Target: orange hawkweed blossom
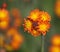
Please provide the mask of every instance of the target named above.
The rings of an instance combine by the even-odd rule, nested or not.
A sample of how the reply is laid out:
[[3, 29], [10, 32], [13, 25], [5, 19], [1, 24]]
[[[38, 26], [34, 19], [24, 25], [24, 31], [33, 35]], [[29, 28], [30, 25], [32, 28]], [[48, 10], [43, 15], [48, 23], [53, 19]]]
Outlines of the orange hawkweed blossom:
[[51, 17], [47, 12], [41, 11], [40, 12], [40, 17], [38, 18], [41, 18], [37, 20], [45, 22], [46, 20], [46, 22], [51, 21]]
[[50, 23], [51, 19], [50, 15], [46, 12], [42, 11], [39, 11], [39, 9], [36, 9], [31, 11], [29, 17], [28, 15], [27, 19], [24, 20], [24, 30], [29, 32], [30, 33], [34, 36], [38, 36], [42, 33], [44, 36], [46, 33], [50, 28]]
[[36, 21], [39, 17], [40, 11], [37, 9], [31, 11], [29, 16], [27, 17], [34, 21]]
[[60, 52], [60, 48], [57, 46], [52, 46], [49, 48], [49, 52]]
[[54, 8], [55, 13], [59, 18], [60, 16], [60, 0], [57, 0]]
[[7, 29], [8, 28], [9, 20], [9, 15], [8, 11], [4, 9], [0, 9], [0, 29]]
[[10, 43], [12, 43], [10, 45], [13, 49], [14, 50], [18, 49], [21, 45], [23, 41], [23, 36], [17, 32], [17, 30], [13, 28], [11, 28], [7, 33], [7, 37], [12, 37], [13, 38]]
[[20, 9], [14, 8], [12, 8], [11, 11], [11, 13], [14, 18], [14, 22], [13, 27], [17, 28], [20, 27], [22, 19], [21, 18], [21, 14], [19, 10]]
[[[4, 48], [5, 49], [9, 51], [17, 50], [21, 45], [22, 44], [24, 39], [22, 35], [19, 33], [18, 32], [16, 29], [12, 28], [8, 30], [6, 36], [3, 36], [2, 34], [2, 37], [0, 33], [0, 47], [4, 47]], [[0, 48], [2, 49], [3, 49], [3, 48]]]
[[0, 20], [7, 20], [9, 17], [9, 12], [8, 11], [4, 9], [0, 9]]
[[51, 41], [52, 45], [59, 46], [60, 44], [60, 35], [56, 35], [52, 37]]
[[49, 48], [49, 52], [60, 52], [60, 35], [58, 34], [54, 35], [53, 36], [51, 39], [51, 44]]
[[30, 32], [32, 27], [32, 22], [29, 20], [25, 20], [24, 26], [25, 24], [24, 28], [25, 26], [25, 31], [27, 31], [27, 29], [29, 33]]
[[44, 23], [46, 22], [40, 24], [36, 27], [39, 29], [36, 30], [40, 31], [44, 36], [46, 33], [50, 28], [50, 23]]

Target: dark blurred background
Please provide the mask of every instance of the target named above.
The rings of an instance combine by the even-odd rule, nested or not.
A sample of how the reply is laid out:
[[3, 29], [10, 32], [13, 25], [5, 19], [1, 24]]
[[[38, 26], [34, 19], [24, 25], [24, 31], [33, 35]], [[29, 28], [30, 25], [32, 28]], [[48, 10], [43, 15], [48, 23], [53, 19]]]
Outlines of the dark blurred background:
[[[20, 13], [21, 13], [22, 19], [26, 18], [29, 14], [30, 11], [35, 9], [38, 8], [40, 10], [48, 12], [51, 16], [51, 27], [49, 31], [49, 33], [48, 31], [45, 37], [45, 43], [44, 48], [44, 52], [48, 52], [48, 49], [50, 45], [50, 41], [51, 37], [55, 34], [59, 34], [60, 32], [60, 18], [56, 16], [54, 10], [55, 0], [0, 0], [0, 7], [2, 7], [2, 5], [5, 1], [6, 2], [8, 6], [7, 9], [8, 10], [10, 11], [12, 8], [16, 8], [19, 9]], [[24, 29], [22, 25], [21, 26], [19, 29], [19, 31], [25, 38], [25, 40], [22, 46], [16, 51], [13, 52], [41, 52], [41, 39], [42, 41], [41, 36], [35, 37], [37, 38], [34, 37], [30, 34], [26, 32], [24, 32]], [[23, 21], [22, 22], [23, 24]]]

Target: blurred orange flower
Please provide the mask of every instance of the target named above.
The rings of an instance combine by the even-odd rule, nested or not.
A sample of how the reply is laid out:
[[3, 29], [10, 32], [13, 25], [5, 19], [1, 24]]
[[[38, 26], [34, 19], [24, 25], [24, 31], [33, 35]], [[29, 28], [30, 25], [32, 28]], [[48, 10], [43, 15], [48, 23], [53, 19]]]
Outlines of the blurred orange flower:
[[56, 35], [52, 37], [51, 42], [53, 45], [59, 46], [60, 44], [60, 35]]
[[60, 48], [56, 46], [52, 46], [49, 48], [49, 52], [60, 52]]
[[9, 12], [8, 11], [4, 9], [0, 9], [0, 29], [7, 29], [8, 27], [8, 25], [10, 21], [8, 20], [10, 20], [9, 16]]
[[60, 0], [57, 0], [55, 5], [54, 10], [57, 16], [60, 17]]

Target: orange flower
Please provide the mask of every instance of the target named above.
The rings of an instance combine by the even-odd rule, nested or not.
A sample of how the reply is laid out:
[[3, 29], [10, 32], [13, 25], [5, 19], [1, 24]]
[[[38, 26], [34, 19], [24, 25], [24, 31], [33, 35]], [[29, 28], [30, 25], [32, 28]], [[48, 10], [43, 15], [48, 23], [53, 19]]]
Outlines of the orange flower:
[[27, 17], [33, 20], [34, 21], [36, 21], [39, 17], [40, 11], [37, 9], [31, 11], [29, 16]]
[[37, 25], [37, 30], [41, 32], [44, 36], [49, 29], [50, 28], [50, 24], [48, 23], [44, 23], [46, 22], [40, 24], [40, 22], [38, 26]]
[[41, 32], [44, 36], [46, 33], [50, 28], [50, 23], [51, 19], [50, 15], [46, 12], [40, 11], [38, 9], [34, 9], [36, 10], [31, 11], [29, 16], [27, 17], [27, 21], [25, 18], [24, 25], [24, 30], [25, 30], [32, 34], [34, 36], [38, 36]]
[[33, 29], [31, 32], [31, 34], [35, 37], [39, 36], [40, 34], [41, 33]]
[[3, 29], [7, 29], [8, 28], [9, 20], [9, 15], [8, 11], [4, 9], [0, 9], [0, 28]]
[[60, 35], [56, 35], [52, 37], [51, 41], [53, 45], [59, 46], [60, 44]]
[[40, 12], [40, 16], [38, 20], [41, 21], [48, 21], [46, 22], [51, 21], [51, 17], [50, 16], [47, 12], [41, 11]]
[[2, 21], [1, 23], [0, 21], [0, 25], [1, 29], [7, 29], [8, 27], [8, 22], [4, 21]]
[[54, 10], [55, 10], [56, 15], [60, 17], [60, 0], [57, 0], [55, 6]]
[[52, 46], [49, 48], [49, 52], [60, 52], [60, 48], [56, 46]]
[[29, 20], [25, 20], [24, 26], [25, 28], [24, 27], [25, 31], [29, 30], [27, 31], [30, 32], [32, 28], [32, 22]]
[[5, 20], [9, 18], [9, 14], [7, 10], [3, 9], [0, 9], [0, 18], [1, 20]]
[[7, 37], [12, 37], [13, 38], [11, 42], [9, 43], [11, 43], [11, 47], [14, 49], [18, 49], [21, 45], [23, 41], [23, 36], [18, 33], [16, 29], [13, 28], [11, 29], [7, 32]]

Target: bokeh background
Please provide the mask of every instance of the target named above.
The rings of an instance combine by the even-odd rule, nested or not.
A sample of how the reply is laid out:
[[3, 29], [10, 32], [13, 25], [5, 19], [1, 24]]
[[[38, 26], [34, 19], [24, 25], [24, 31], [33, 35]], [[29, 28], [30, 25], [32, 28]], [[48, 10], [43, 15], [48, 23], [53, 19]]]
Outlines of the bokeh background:
[[[49, 31], [49, 33], [48, 31], [45, 37], [44, 51], [44, 52], [48, 52], [48, 49], [50, 45], [50, 40], [52, 36], [56, 34], [60, 34], [60, 18], [56, 16], [54, 10], [55, 0], [0, 0], [0, 7], [2, 7], [2, 5], [5, 1], [7, 4], [7, 10], [9, 10], [9, 11], [14, 8], [17, 8], [21, 14], [22, 18], [22, 19], [26, 18], [29, 14], [30, 11], [35, 9], [38, 8], [40, 10], [48, 12], [51, 16], [51, 27]], [[41, 46], [42, 48], [41, 44], [41, 40], [42, 42], [41, 36], [35, 37], [37, 38], [34, 37], [30, 34], [26, 32], [24, 32], [24, 29], [22, 25], [21, 25], [19, 29], [19, 31], [25, 38], [24, 42], [20, 48], [16, 51], [16, 50], [13, 52], [41, 52]], [[22, 23], [23, 25], [23, 20]]]

